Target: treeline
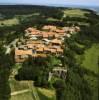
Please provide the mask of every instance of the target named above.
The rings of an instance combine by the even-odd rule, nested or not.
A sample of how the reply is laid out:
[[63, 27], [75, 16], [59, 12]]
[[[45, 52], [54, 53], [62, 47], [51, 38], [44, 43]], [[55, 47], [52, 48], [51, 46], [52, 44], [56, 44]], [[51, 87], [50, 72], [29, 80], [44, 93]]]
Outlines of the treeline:
[[70, 21], [71, 23], [75, 21], [75, 23], [81, 22], [86, 23], [92, 24], [96, 24], [99, 18], [99, 15], [98, 17], [95, 13], [93, 16], [93, 12], [92, 14], [86, 14], [85, 17], [73, 17], [67, 16], [62, 20], [66, 22]]
[[14, 64], [12, 57], [12, 55], [6, 55], [5, 52], [5, 48], [2, 47], [2, 45], [0, 45], [0, 100], [9, 100], [11, 96], [10, 93], [11, 95], [11, 89], [9, 83], [9, 78], [12, 68], [12, 67]]
[[[3, 18], [7, 19], [12, 18], [16, 15], [21, 15], [28, 14], [39, 13], [41, 17], [43, 14], [43, 16], [56, 18], [60, 19], [60, 15], [64, 14], [61, 12], [61, 9], [63, 8], [54, 7], [40, 6], [32, 6], [28, 5], [30, 6], [26, 5], [28, 6], [22, 5], [16, 5], [12, 6], [0, 6], [0, 13], [4, 15], [5, 17]], [[10, 11], [10, 15], [9, 13]]]

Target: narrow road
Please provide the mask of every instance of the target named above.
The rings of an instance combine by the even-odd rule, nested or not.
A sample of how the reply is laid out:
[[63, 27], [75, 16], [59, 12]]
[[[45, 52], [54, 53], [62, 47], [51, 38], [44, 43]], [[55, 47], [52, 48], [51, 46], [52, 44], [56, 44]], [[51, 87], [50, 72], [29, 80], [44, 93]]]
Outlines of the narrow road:
[[13, 45], [15, 48], [16, 46], [16, 42], [19, 40], [17, 39], [16, 39], [13, 41], [8, 45], [4, 45], [5, 49], [6, 47], [6, 52], [4, 53], [9, 54], [10, 54], [11, 50], [10, 46]]
[[11, 97], [12, 96], [24, 93], [30, 91], [29, 89], [27, 89], [23, 90], [14, 92], [11, 93]]

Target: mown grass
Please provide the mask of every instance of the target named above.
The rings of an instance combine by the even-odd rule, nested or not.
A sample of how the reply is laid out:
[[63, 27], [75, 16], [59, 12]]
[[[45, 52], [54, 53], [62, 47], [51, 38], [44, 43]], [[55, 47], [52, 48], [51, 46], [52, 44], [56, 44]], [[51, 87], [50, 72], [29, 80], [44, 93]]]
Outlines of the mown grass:
[[93, 44], [93, 46], [89, 49], [85, 51], [84, 58], [82, 65], [83, 67], [96, 73], [98, 73], [99, 65], [98, 66], [99, 56], [99, 44]]
[[10, 26], [19, 24], [19, 20], [18, 19], [14, 17], [15, 18], [10, 19], [6, 20], [8, 19], [4, 20], [1, 20], [0, 22], [0, 26]]
[[28, 92], [20, 94], [12, 96], [11, 95], [11, 99], [9, 100], [33, 100], [31, 92]]
[[40, 100], [56, 100], [55, 92], [56, 91], [47, 89], [41, 88], [37, 88], [38, 94], [40, 98]]
[[17, 25], [20, 24], [20, 20], [18, 19], [23, 18], [21, 19], [27, 18], [33, 16], [36, 18], [36, 16], [39, 16], [39, 13], [33, 13], [29, 14], [25, 14], [19, 15], [14, 15], [13, 18], [0, 20], [0, 27], [7, 26]]
[[80, 64], [81, 62], [81, 67], [85, 68], [85, 70], [86, 68], [88, 72], [92, 72], [89, 74], [88, 73], [84, 75], [85, 80], [88, 82], [90, 88], [93, 93], [91, 94], [94, 94], [90, 96], [92, 96], [92, 100], [98, 100], [98, 88], [99, 90], [98, 83], [98, 78], [99, 72], [98, 74], [99, 70], [99, 64], [98, 66], [99, 62], [99, 44], [93, 44], [92, 47], [84, 51], [86, 52], [82, 55], [77, 56], [77, 60]]
[[74, 17], [85, 17], [85, 14], [89, 14], [90, 12], [78, 9], [67, 9], [69, 10], [64, 10], [64, 14], [67, 16]]
[[27, 83], [14, 80], [15, 79], [11, 79], [10, 81], [9, 79], [10, 89], [11, 87], [11, 92], [14, 92], [24, 90], [29, 88]]

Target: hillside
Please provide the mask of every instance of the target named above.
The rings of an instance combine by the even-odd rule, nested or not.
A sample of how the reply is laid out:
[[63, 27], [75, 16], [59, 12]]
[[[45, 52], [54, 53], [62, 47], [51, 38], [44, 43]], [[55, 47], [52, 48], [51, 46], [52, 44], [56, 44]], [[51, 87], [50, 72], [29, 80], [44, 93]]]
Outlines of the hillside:
[[[0, 7], [0, 100], [21, 100], [25, 99], [34, 100], [86, 100], [98, 100], [98, 77], [99, 53], [98, 55], [99, 47], [99, 17], [94, 11], [87, 9], [72, 8], [58, 7], [37, 6], [23, 5], [3, 5], [1, 6]], [[68, 37], [62, 37], [61, 42], [63, 41], [62, 49], [64, 51], [62, 56], [50, 55], [46, 58], [33, 59], [30, 57], [25, 61], [19, 64], [18, 65], [15, 61], [15, 51], [19, 42], [22, 43], [21, 48], [20, 46], [18, 47], [23, 49], [22, 46], [25, 45], [24, 40], [29, 41], [29, 37], [25, 37], [25, 33], [29, 28], [35, 31], [34, 34], [37, 32], [37, 34], [40, 33], [40, 37], [44, 32], [45, 35], [50, 32], [47, 30], [45, 31], [41, 28], [45, 26], [54, 26], [55, 31], [51, 31], [53, 33], [60, 34], [60, 32], [63, 36], [63, 32], [64, 27], [69, 29], [69, 31], [66, 31], [65, 34], [69, 34]], [[58, 68], [64, 69], [64, 67], [67, 71], [66, 75], [66, 79], [61, 77], [58, 77], [54, 76], [48, 81], [48, 77], [49, 72], [52, 72], [54, 68]], [[74, 31], [76, 26], [81, 31]], [[35, 42], [39, 41], [43, 43], [45, 43], [41, 41], [42, 37], [41, 37]], [[52, 38], [56, 38], [60, 39], [60, 37], [55, 37], [55, 36]], [[48, 46], [48, 44], [44, 44], [43, 46]], [[58, 46], [53, 46], [53, 48], [57, 47]], [[51, 38], [47, 40], [52, 40]], [[63, 70], [62, 74], [65, 71]], [[35, 47], [38, 45], [37, 43]], [[69, 32], [72, 31], [71, 33]], [[32, 43], [34, 46], [33, 42]], [[51, 48], [51, 43], [50, 46]]]

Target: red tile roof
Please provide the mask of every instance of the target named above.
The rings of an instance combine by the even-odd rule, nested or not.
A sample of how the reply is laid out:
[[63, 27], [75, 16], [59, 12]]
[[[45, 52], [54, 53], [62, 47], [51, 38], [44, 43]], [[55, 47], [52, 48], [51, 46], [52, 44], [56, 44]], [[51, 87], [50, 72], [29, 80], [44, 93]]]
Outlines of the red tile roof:
[[55, 39], [54, 39], [50, 42], [52, 43], [61, 44], [61, 40]]
[[15, 49], [15, 54], [16, 56], [21, 55], [32, 55], [32, 50], [21, 50]]
[[40, 47], [35, 51], [43, 52], [44, 49], [41, 47]]
[[48, 25], [45, 26], [41, 29], [50, 30], [48, 29], [52, 30], [56, 30], [56, 26]]
[[56, 53], [56, 49], [51, 49], [51, 53]]
[[63, 53], [63, 49], [59, 48], [57, 48], [57, 52], [59, 52]]

